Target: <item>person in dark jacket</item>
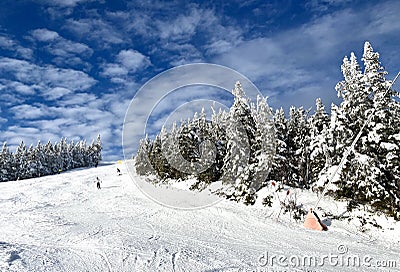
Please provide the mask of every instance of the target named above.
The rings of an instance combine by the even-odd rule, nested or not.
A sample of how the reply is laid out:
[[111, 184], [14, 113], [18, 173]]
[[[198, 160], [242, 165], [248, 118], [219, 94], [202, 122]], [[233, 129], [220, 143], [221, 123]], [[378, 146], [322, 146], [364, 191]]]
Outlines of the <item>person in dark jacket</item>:
[[97, 189], [101, 189], [100, 183], [101, 183], [100, 179], [97, 177], [96, 176], [97, 185]]

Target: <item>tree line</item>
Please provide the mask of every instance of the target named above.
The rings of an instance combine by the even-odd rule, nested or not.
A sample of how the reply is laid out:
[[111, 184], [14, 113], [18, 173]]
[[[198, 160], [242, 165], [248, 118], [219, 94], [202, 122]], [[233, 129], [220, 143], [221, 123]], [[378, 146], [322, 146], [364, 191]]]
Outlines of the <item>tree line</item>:
[[[317, 99], [315, 111], [301, 107], [290, 107], [288, 117], [282, 108], [274, 111], [268, 105], [266, 99], [260, 97], [254, 105], [249, 100], [238, 82], [232, 92], [235, 98], [234, 104], [229, 111], [214, 112], [211, 121], [207, 121], [204, 112], [197, 114], [191, 119], [174, 126], [168, 131], [164, 127], [153, 141], [147, 137], [141, 141], [135, 158], [136, 172], [141, 175], [155, 174], [160, 182], [169, 178], [179, 180], [194, 177], [199, 181], [190, 189], [204, 189], [212, 182], [221, 181], [224, 186], [217, 192], [231, 199], [251, 204], [255, 201], [257, 190], [275, 181], [295, 187], [321, 191], [327, 183], [329, 175], [337, 167], [345, 152], [349, 151], [349, 155], [342, 169], [333, 183], [328, 189], [328, 193], [336, 198], [348, 200], [348, 209], [362, 205], [376, 211], [380, 211], [399, 219], [400, 213], [400, 94], [391, 87], [391, 82], [385, 79], [387, 74], [379, 59], [379, 53], [375, 52], [370, 43], [366, 41], [362, 58], [363, 69], [354, 53], [344, 58], [341, 67], [343, 78], [335, 87], [341, 101], [339, 105], [331, 104], [329, 115], [321, 99]], [[361, 129], [363, 133], [353, 149], [349, 150], [351, 143]], [[372, 116], [370, 122], [364, 127], [368, 116]]]
[[102, 143], [101, 143], [100, 135], [88, 146], [85, 140], [74, 143], [74, 141], [68, 142], [66, 138], [62, 138], [60, 141], [53, 144], [49, 141], [44, 145], [39, 141], [36, 146], [30, 145], [28, 149], [23, 141], [17, 148], [15, 152], [10, 152], [8, 145], [4, 142], [0, 157], [0, 180], [1, 182], [38, 177], [55, 174], [68, 170], [81, 167], [88, 167], [97, 166], [101, 158]]

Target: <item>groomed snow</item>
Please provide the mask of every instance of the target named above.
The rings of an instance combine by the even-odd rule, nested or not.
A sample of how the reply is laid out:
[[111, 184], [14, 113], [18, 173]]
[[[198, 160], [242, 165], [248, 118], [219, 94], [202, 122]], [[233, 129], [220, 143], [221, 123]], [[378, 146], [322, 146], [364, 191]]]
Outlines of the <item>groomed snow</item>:
[[[399, 224], [379, 216], [378, 221], [384, 226], [382, 230], [373, 229], [364, 233], [357, 232], [357, 226], [351, 222], [324, 219], [330, 225], [328, 232], [320, 232], [304, 229], [301, 222], [290, 220], [288, 214], [282, 214], [278, 217], [280, 207], [275, 202], [272, 208], [262, 207], [260, 197], [255, 206], [250, 207], [224, 200], [211, 207], [197, 210], [178, 210], [159, 205], [142, 194], [130, 177], [123, 164], [109, 164], [90, 169], [80, 169], [52, 176], [13, 182], [0, 183], [0, 271], [173, 271], [177, 272], [216, 271], [400, 271], [400, 240]], [[299, 203], [311, 208], [317, 196], [307, 192], [292, 190], [290, 194], [297, 194]], [[345, 210], [345, 204], [324, 198], [320, 205], [335, 214]], [[318, 265], [291, 265], [304, 258], [315, 258]], [[355, 257], [361, 260], [360, 266], [354, 265], [347, 266], [341, 262], [348, 257]], [[102, 189], [97, 191], [95, 181], [97, 175], [102, 181]], [[377, 263], [395, 267], [388, 268], [366, 267]], [[272, 188], [264, 188], [259, 195], [265, 195], [271, 192]], [[123, 175], [117, 176], [116, 167], [121, 169]]]

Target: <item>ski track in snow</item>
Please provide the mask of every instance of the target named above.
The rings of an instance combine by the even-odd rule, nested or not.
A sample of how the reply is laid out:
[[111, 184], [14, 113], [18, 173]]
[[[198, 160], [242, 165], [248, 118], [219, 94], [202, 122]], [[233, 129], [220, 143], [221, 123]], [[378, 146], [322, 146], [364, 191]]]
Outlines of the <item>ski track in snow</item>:
[[[363, 256], [368, 255], [379, 261], [397, 260], [397, 268], [383, 269], [363, 267], [339, 267], [327, 264], [322, 267], [307, 267], [311, 271], [400, 271], [399, 227], [387, 235], [361, 234], [344, 221], [333, 221], [328, 232], [318, 232], [304, 229], [301, 223], [289, 219], [287, 215], [276, 216], [280, 211], [257, 206], [251, 207], [227, 201], [222, 201], [211, 207], [198, 210], [177, 210], [161, 206], [146, 198], [136, 187], [122, 164], [87, 169], [78, 169], [57, 175], [14, 182], [0, 183], [0, 271], [138, 271], [142, 272], [165, 271], [181, 272], [186, 271], [305, 271], [306, 267], [287, 267], [276, 263], [272, 266], [265, 266], [259, 262], [262, 254], [290, 256], [321, 256], [329, 254], [338, 254], [338, 247], [342, 245], [347, 250], [346, 254]], [[102, 188], [98, 190], [95, 183], [96, 175], [102, 180]], [[123, 175], [117, 177], [116, 166], [122, 170]]]

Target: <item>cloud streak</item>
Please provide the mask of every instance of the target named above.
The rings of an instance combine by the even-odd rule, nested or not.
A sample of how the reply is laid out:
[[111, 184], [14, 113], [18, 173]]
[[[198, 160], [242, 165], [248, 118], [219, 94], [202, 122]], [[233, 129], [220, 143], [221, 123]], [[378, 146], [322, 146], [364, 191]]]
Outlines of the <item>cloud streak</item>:
[[81, 59], [87, 59], [91, 57], [93, 53], [93, 51], [88, 45], [81, 43], [74, 42], [66, 39], [59, 35], [57, 32], [42, 28], [43, 29], [36, 29], [31, 32], [31, 36], [34, 41], [39, 43], [40, 47], [53, 56], [53, 62], [61, 66], [65, 65], [68, 66], [73, 66], [71, 67], [82, 65], [88, 68], [90, 65]]
[[11, 56], [15, 57], [19, 57], [28, 60], [32, 59], [33, 55], [33, 51], [32, 49], [21, 46], [18, 41], [15, 40], [6, 35], [0, 35], [0, 49], [2, 49], [9, 52]]
[[100, 18], [100, 16], [95, 16], [98, 18], [94, 18], [78, 19], [79, 20], [72, 19], [68, 19], [64, 28], [68, 30], [77, 36], [81, 39], [87, 39], [96, 42], [97, 45], [101, 47], [108, 47], [113, 45], [122, 44], [126, 43], [123, 36], [121, 32], [116, 29], [113, 25], [106, 21]]
[[[268, 38], [258, 38], [244, 41], [234, 48], [225, 53], [219, 55], [214, 58], [215, 62], [230, 66], [247, 75], [263, 90], [264, 94], [271, 97], [270, 101], [275, 108], [282, 106], [287, 109], [291, 105], [312, 107], [316, 98], [321, 97], [328, 104], [333, 101], [337, 101], [334, 85], [341, 79], [340, 66], [343, 56], [349, 54], [350, 50], [355, 49], [361, 51], [364, 41], [369, 39], [378, 48], [396, 37], [396, 33], [400, 28], [400, 24], [393, 24], [394, 15], [400, 13], [400, 5], [392, 2], [386, 2], [367, 6], [363, 10], [344, 9], [318, 17], [311, 21], [294, 29], [287, 30]], [[395, 55], [396, 63], [400, 61], [399, 57]]]
[[[0, 58], [0, 73], [7, 75], [15, 80], [20, 82], [20, 84], [26, 84], [33, 85], [40, 90], [44, 90], [45, 98], [48, 97], [49, 90], [58, 87], [66, 88], [73, 91], [86, 90], [92, 87], [97, 81], [85, 73], [81, 71], [70, 69], [59, 68], [48, 65], [44, 66], [40, 66], [26, 61], [10, 58]], [[7, 87], [13, 88], [13, 83]]]

